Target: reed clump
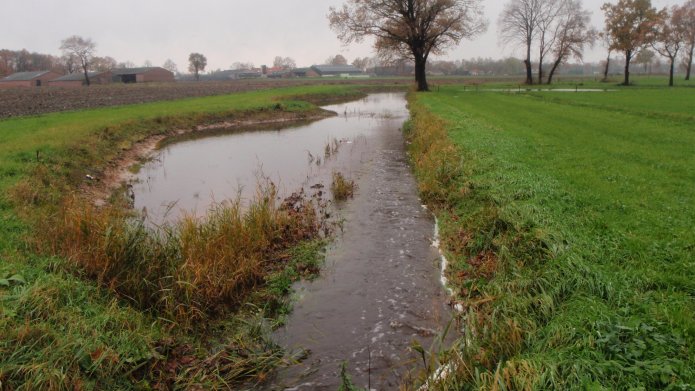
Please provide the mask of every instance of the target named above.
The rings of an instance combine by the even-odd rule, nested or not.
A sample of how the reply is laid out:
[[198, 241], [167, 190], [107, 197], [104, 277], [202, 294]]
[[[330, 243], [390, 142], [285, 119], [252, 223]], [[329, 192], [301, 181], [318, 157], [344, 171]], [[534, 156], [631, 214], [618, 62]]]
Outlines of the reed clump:
[[342, 173], [338, 172], [334, 172], [331, 185], [333, 196], [336, 201], [343, 201], [353, 197], [356, 189], [356, 185], [354, 181], [346, 178]]
[[425, 200], [432, 206], [443, 207], [456, 201], [453, 197], [461, 193], [455, 190], [463, 177], [463, 173], [460, 153], [448, 137], [444, 121], [427, 112], [424, 108], [410, 105], [412, 116], [406, 127], [407, 136], [410, 144], [411, 160], [417, 174], [419, 191]]
[[276, 187], [270, 182], [259, 187], [256, 197], [246, 206], [239, 199], [216, 205], [203, 217], [187, 216], [175, 223], [157, 228], [148, 227], [143, 220], [120, 206], [95, 207], [89, 202], [78, 197], [68, 197], [54, 214], [42, 220], [40, 231], [40, 248], [49, 254], [63, 256], [89, 276], [140, 308], [151, 311], [182, 326], [191, 325], [239, 306], [254, 289], [264, 283], [264, 276], [288, 263], [290, 249], [302, 242], [319, 237], [322, 231], [322, 224], [312, 202], [302, 197], [295, 197], [282, 202], [278, 200]]

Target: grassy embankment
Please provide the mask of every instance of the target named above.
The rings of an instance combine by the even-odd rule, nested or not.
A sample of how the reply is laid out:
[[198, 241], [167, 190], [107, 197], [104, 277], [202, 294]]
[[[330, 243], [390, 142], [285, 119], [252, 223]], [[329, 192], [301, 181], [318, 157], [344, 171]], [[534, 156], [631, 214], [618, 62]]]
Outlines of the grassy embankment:
[[456, 373], [440, 385], [444, 389], [689, 389], [695, 387], [695, 130], [693, 107], [695, 89], [624, 89], [608, 93], [530, 93], [520, 94], [463, 92], [462, 86], [450, 86], [436, 92], [411, 96], [414, 118], [410, 125], [411, 148], [422, 193], [440, 218], [444, 245], [453, 264], [450, 272], [458, 300], [464, 305], [467, 334], [447, 356], [456, 363]]
[[316, 271], [321, 247], [320, 224], [310, 204], [298, 199], [282, 205], [276, 203], [272, 185], [262, 186], [255, 204], [243, 211], [235, 204], [217, 208], [204, 220], [187, 219], [158, 233], [147, 229], [118, 204], [98, 209], [80, 197], [78, 189], [87, 174], [97, 176], [119, 153], [147, 136], [222, 120], [265, 120], [280, 117], [300, 118], [318, 114], [317, 107], [296, 97], [318, 100], [359, 95], [354, 87], [314, 86], [44, 115], [0, 121], [0, 319], [0, 389], [110, 389], [189, 386], [220, 387], [241, 380], [258, 380], [283, 358], [282, 352], [265, 338], [265, 317], [283, 315], [283, 297], [296, 277]]

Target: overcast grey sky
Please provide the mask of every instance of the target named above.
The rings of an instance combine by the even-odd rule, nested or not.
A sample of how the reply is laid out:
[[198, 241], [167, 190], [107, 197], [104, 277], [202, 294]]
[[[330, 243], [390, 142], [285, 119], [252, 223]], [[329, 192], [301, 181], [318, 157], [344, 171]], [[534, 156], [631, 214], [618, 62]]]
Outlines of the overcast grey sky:
[[[0, 25], [0, 48], [59, 54], [60, 40], [74, 34], [92, 38], [97, 44], [97, 56], [113, 56], [119, 61], [132, 61], [139, 66], [149, 59], [154, 65], [161, 65], [168, 57], [177, 63], [180, 71], [186, 71], [188, 54], [192, 52], [202, 52], [208, 59], [208, 70], [228, 68], [234, 62], [252, 62], [257, 65], [270, 64], [275, 56], [290, 56], [301, 66], [321, 63], [330, 55], [341, 53], [351, 61], [356, 56], [369, 56], [373, 54], [369, 42], [343, 47], [329, 28], [326, 17], [330, 5], [341, 5], [344, 0], [186, 0], [33, 0], [11, 1], [3, 1], [3, 21]], [[473, 57], [490, 57], [497, 58], [519, 54], [512, 48], [498, 46], [496, 21], [505, 1], [484, 1], [489, 27], [487, 33], [470, 41], [465, 41], [442, 58], [451, 59], [465, 59]], [[584, 0], [585, 7], [593, 12], [593, 23], [598, 28], [602, 27], [603, 17], [600, 7], [606, 0]], [[596, 61], [603, 58], [604, 50], [598, 47], [586, 53], [586, 61]], [[686, 0], [651, 0], [657, 8], [682, 3]]]

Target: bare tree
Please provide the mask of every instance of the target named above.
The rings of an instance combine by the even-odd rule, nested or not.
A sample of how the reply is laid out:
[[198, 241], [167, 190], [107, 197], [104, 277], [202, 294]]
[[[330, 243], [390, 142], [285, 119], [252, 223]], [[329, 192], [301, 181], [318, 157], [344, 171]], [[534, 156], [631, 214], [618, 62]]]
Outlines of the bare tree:
[[590, 12], [583, 10], [582, 5], [580, 0], [562, 0], [561, 10], [558, 14], [556, 24], [553, 30], [552, 44], [551, 48], [554, 59], [551, 70], [548, 75], [547, 84], [551, 84], [554, 75], [560, 65], [565, 62], [568, 58], [573, 57], [581, 61], [583, 57], [584, 46], [589, 45], [592, 47], [598, 35], [597, 31], [589, 26], [590, 20]]
[[366, 57], [360, 58], [358, 57], [353, 60], [352, 65], [359, 69], [363, 71], [366, 71], [369, 63], [370, 62], [370, 58]]
[[75, 35], [63, 40], [60, 48], [63, 52], [64, 55], [72, 55], [79, 63], [84, 73], [86, 85], [89, 86], [90, 82], [88, 72], [92, 58], [96, 49], [96, 44], [89, 38], [86, 39], [76, 35]]
[[525, 45], [526, 55], [524, 62], [526, 69], [526, 84], [533, 84], [533, 79], [531, 59], [531, 50], [534, 38], [536, 36], [538, 23], [542, 12], [542, 0], [510, 0], [505, 6], [499, 18], [499, 30], [501, 41], [505, 43], [520, 43]]
[[367, 36], [376, 37], [375, 47], [380, 54], [397, 56], [414, 60], [415, 64], [415, 77], [418, 91], [429, 91], [426, 76], [426, 65], [430, 54], [442, 54], [448, 48], [459, 43], [462, 39], [473, 37], [486, 29], [486, 23], [482, 15], [482, 0], [348, 0], [341, 8], [330, 7], [329, 18], [331, 27], [345, 44], [355, 41], [360, 41]]
[[536, 30], [538, 38], [538, 47], [539, 51], [538, 66], [538, 84], [543, 84], [543, 67], [545, 58], [555, 46], [556, 40], [559, 38], [563, 25], [558, 21], [561, 17], [567, 2], [562, 0], [540, 0], [541, 10], [538, 17]]
[[686, 42], [688, 31], [688, 24], [694, 21], [688, 21], [688, 10], [685, 5], [681, 7], [677, 6], [673, 6], [670, 11], [667, 11], [657, 26], [658, 31], [656, 40], [651, 46], [661, 55], [668, 58], [670, 62], [669, 71], [669, 86], [674, 86], [674, 71], [676, 59], [680, 51]]
[[116, 68], [117, 62], [115, 59], [109, 56], [103, 57], [93, 57], [92, 62], [91, 68], [96, 71], [102, 72], [110, 70]]
[[693, 58], [695, 50], [695, 0], [689, 0], [682, 6], [685, 10], [684, 18], [686, 22], [685, 47], [685, 52], [686, 76], [685, 80], [690, 80], [690, 76], [692, 68]]
[[649, 49], [645, 48], [638, 53], [634, 58], [633, 63], [640, 65], [643, 67], [642, 73], [651, 73], [651, 65], [655, 57], [655, 53]]
[[283, 64], [284, 68], [289, 69], [295, 69], [297, 66], [296, 62], [293, 58], [289, 57], [285, 57], [283, 60]]
[[168, 59], [164, 62], [163, 67], [163, 68], [168, 70], [173, 73], [176, 74], [178, 73], [178, 69], [177, 64], [170, 59]]
[[199, 53], [191, 53], [189, 56], [189, 71], [194, 73], [197, 82], [199, 79], [199, 75], [201, 71], [204, 71], [207, 64], [207, 60], [205, 56]]
[[251, 62], [236, 62], [231, 65], [231, 69], [238, 70], [249, 70], [255, 68], [255, 65]]
[[14, 52], [14, 67], [16, 72], [24, 72], [31, 71], [31, 54], [25, 49], [24, 49]]
[[607, 50], [607, 55], [604, 66], [603, 79], [604, 83], [608, 80], [608, 76], [610, 68], [611, 58], [613, 47], [612, 39], [610, 34], [604, 30], [600, 32], [598, 36], [602, 44]]
[[325, 64], [330, 65], [347, 65], [348, 61], [347, 60], [343, 55], [339, 54], [338, 55], [329, 57], [325, 60]]
[[278, 68], [288, 69], [292, 69], [296, 68], [296, 64], [295, 60], [290, 57], [286, 57], [276, 56], [274, 59], [273, 63], [273, 67]]
[[639, 51], [650, 45], [656, 38], [656, 26], [665, 11], [657, 11], [651, 4], [651, 0], [618, 0], [617, 4], [606, 3], [601, 7], [605, 14], [606, 30], [611, 35], [612, 49], [623, 52], [625, 56], [624, 85], [629, 85], [630, 63]]
[[10, 50], [6, 49], [0, 49], [0, 78], [10, 74], [14, 72], [14, 65], [13, 60], [14, 52]]
[[52, 70], [59, 72], [63, 71], [65, 67], [62, 59], [49, 54], [45, 54], [36, 52], [30, 52], [25, 49], [15, 51], [6, 49], [0, 49], [0, 76], [2, 76], [16, 72]]
[[77, 61], [74, 55], [70, 54], [63, 54], [60, 59], [63, 66], [63, 67], [68, 74], [71, 74], [77, 71]]

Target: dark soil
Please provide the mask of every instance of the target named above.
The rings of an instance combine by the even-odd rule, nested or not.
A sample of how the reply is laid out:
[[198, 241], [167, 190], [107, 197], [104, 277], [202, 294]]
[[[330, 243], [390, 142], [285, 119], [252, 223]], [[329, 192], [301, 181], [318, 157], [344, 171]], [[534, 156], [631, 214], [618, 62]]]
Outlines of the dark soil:
[[0, 119], [6, 118], [55, 112], [123, 105], [159, 101], [174, 100], [184, 98], [227, 94], [238, 92], [282, 87], [323, 84], [353, 84], [381, 86], [406, 86], [411, 84], [411, 79], [399, 78], [400, 79], [340, 80], [308, 79], [274, 80], [261, 79], [215, 82], [188, 82], [95, 86], [79, 88], [61, 88], [55, 87], [33, 88], [0, 89]]

